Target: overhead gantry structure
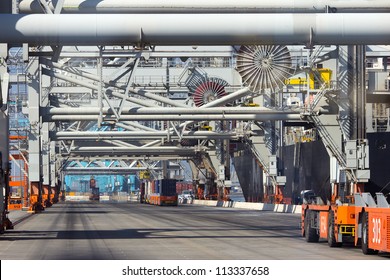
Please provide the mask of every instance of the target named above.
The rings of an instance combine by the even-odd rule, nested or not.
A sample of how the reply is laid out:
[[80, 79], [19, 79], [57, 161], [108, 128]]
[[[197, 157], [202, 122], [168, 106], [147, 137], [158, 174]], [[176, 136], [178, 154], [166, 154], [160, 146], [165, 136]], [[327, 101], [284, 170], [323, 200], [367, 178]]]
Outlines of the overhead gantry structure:
[[[102, 159], [119, 160], [117, 170], [134, 167], [135, 162], [141, 162], [145, 169], [152, 168], [150, 160], [194, 159], [195, 164], [212, 171], [214, 178], [218, 177], [218, 166], [229, 166], [228, 140], [245, 140], [261, 165], [272, 179], [274, 185], [282, 184], [285, 179], [277, 168], [275, 128], [282, 129], [275, 121], [308, 121], [321, 127], [330, 155], [347, 168], [344, 156], [338, 152], [342, 151], [341, 136], [346, 131], [340, 130], [336, 120], [317, 116], [321, 98], [332, 90], [325, 86], [318, 91], [314, 106], [308, 111], [283, 109], [275, 93], [280, 92], [286, 79], [293, 74], [299, 64], [293, 63], [287, 47], [266, 47], [262, 45], [298, 45], [311, 49], [305, 70], [310, 71], [323, 53], [312, 50], [317, 45], [348, 45], [337, 49], [337, 55], [359, 58], [358, 49], [347, 46], [366, 44], [388, 44], [390, 40], [390, 19], [387, 14], [389, 7], [385, 1], [358, 1], [352, 4], [345, 1], [294, 1], [294, 3], [258, 1], [244, 1], [234, 5], [218, 3], [218, 10], [210, 3], [182, 1], [158, 1], [149, 6], [137, 1], [67, 1], [24, 0], [18, 5], [20, 13], [47, 13], [43, 14], [0, 14], [0, 42], [9, 47], [23, 46], [23, 60], [28, 61], [29, 115], [31, 126], [29, 145], [30, 159], [29, 176], [33, 195], [37, 194], [37, 204], [41, 203], [40, 194], [57, 184], [57, 170], [64, 171], [67, 166], [60, 161], [87, 161], [90, 169], [101, 167], [108, 169], [111, 165], [102, 164]], [[218, 57], [221, 63], [229, 62], [229, 67], [204, 71], [193, 61], [182, 62], [177, 60], [184, 57], [201, 58], [210, 63], [211, 58]], [[351, 78], [344, 78], [347, 86], [344, 90], [345, 96], [358, 95], [357, 90], [350, 92]], [[241, 107], [254, 101], [259, 99], [262, 107]], [[235, 46], [241, 47], [227, 49], [207, 48], [202, 46]], [[222, 186], [229, 175], [222, 173], [220, 182]], [[365, 137], [348, 135], [346, 139], [357, 140]], [[192, 47], [180, 51], [178, 45]], [[273, 138], [267, 146], [267, 136]], [[334, 130], [327, 138], [329, 128]], [[169, 46], [168, 51], [159, 46]], [[158, 80], [152, 79], [157, 72]], [[347, 111], [357, 104], [351, 104]], [[162, 77], [161, 68], [166, 72]]]

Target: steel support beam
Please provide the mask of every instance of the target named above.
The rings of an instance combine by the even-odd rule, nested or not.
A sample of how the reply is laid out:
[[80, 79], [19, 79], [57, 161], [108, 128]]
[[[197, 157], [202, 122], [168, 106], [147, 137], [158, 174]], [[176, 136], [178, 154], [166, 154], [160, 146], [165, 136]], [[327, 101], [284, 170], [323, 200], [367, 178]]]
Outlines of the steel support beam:
[[[194, 115], [202, 115], [206, 114], [210, 115], [219, 114], [227, 114], [225, 115], [234, 114], [276, 114], [280, 113], [281, 116], [287, 114], [300, 114], [300, 112], [294, 111], [286, 111], [274, 110], [264, 107], [257, 107], [253, 108], [249, 107], [215, 107], [209, 108], [205, 107], [197, 108], [180, 108], [164, 107], [154, 108], [132, 107], [122, 108], [122, 115], [163, 115], [170, 114], [185, 115], [189, 114]], [[76, 115], [80, 114], [87, 115], [94, 115], [100, 113], [100, 108], [95, 107], [77, 108], [40, 107], [41, 115]], [[114, 114], [113, 109], [106, 107], [102, 108], [102, 113], [108, 115]]]
[[[52, 140], [95, 140], [118, 139], [124, 140], [155, 139], [160, 139], [167, 136], [167, 132], [161, 131], [156, 132], [136, 131], [77, 131], [73, 132], [65, 131], [60, 131], [58, 132], [52, 132], [50, 136]], [[186, 139], [237, 139], [239, 136], [235, 133], [221, 133], [209, 131], [186, 131], [182, 134], [181, 138]], [[171, 138], [178, 137], [172, 132], [170, 132]]]
[[149, 170], [156, 170], [158, 171], [163, 169], [160, 167], [148, 167], [142, 166], [144, 167], [81, 167], [83, 168], [77, 167], [67, 167], [62, 170], [65, 172], [75, 172], [79, 171], [83, 172], [87, 171], [100, 171], [105, 172], [103, 171], [122, 172], [136, 171]]
[[[99, 86], [93, 84], [87, 80], [79, 80], [75, 78], [71, 77], [46, 69], [42, 69], [42, 73], [45, 75], [60, 79], [77, 84], [84, 87], [99, 91]], [[130, 97], [118, 92], [110, 91], [111, 95], [142, 106], [149, 107], [153, 107], [154, 104], [148, 100]], [[178, 106], [177, 102], [168, 99], [142, 90], [129, 90], [134, 94], [139, 94], [146, 97], [174, 106]], [[83, 74], [80, 71], [79, 75], [83, 77], [96, 77], [96, 75], [90, 74], [87, 76], [87, 74]], [[112, 85], [106, 84], [106, 89]], [[121, 88], [114, 85], [114, 87], [124, 90], [126, 90]], [[181, 107], [185, 107], [184, 103]], [[94, 79], [95, 81], [99, 80]]]
[[[261, 112], [263, 113], [249, 114], [185, 114], [177, 115], [173, 114], [159, 115], [122, 115], [119, 120], [120, 121], [126, 120], [137, 121], [150, 121], [154, 120], [167, 121], [171, 120], [174, 121], [202, 121], [225, 120], [264, 121], [275, 120], [300, 120], [301, 118], [300, 113], [290, 112]], [[43, 122], [64, 121], [93, 121], [97, 120], [99, 115], [48, 115], [42, 116]], [[119, 121], [114, 115], [103, 116], [103, 121], [112, 122]]]
[[41, 81], [41, 77], [39, 69], [39, 63], [37, 58], [30, 60], [28, 70], [28, 82], [27, 82], [29, 98], [29, 119], [31, 128], [28, 135], [29, 143], [28, 141], [29, 153], [29, 182], [30, 186], [29, 191], [29, 210], [37, 211], [43, 208], [42, 193], [42, 166], [41, 125], [39, 111], [41, 96], [40, 97]]
[[198, 149], [191, 147], [184, 148], [178, 147], [120, 147], [112, 146], [110, 147], [76, 147], [72, 149], [71, 154], [94, 154], [92, 155], [100, 154], [98, 155], [107, 154], [117, 154], [140, 155], [195, 155]]
[[72, 161], [77, 160], [83, 161], [88, 160], [92, 158], [97, 159], [101, 159], [108, 160], [106, 159], [117, 160], [145, 160], [150, 161], [171, 160], [169, 161], [187, 160], [191, 159], [195, 156], [193, 154], [185, 155], [186, 154], [180, 155], [174, 155], [176, 154], [168, 155], [157, 155], [153, 154], [149, 155], [134, 155], [121, 153], [115, 154], [109, 153], [111, 154], [104, 154], [103, 156], [88, 154], [84, 155], [80, 154], [64, 154], [58, 153], [57, 158], [68, 161]]

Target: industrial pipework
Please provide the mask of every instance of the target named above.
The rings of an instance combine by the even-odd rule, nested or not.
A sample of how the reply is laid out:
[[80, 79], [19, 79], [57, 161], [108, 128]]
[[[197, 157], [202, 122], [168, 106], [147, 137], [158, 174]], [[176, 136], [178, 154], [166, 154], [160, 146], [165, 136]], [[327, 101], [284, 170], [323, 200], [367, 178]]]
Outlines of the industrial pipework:
[[318, 44], [325, 45], [390, 44], [390, 15], [385, 13], [371, 13], [331, 14], [326, 14], [180, 14], [112, 14], [20, 15], [6, 14], [0, 15], [0, 24], [2, 31], [0, 35], [0, 43], [7, 43], [11, 45], [26, 43], [37, 46], [46, 45], [134, 45], [138, 46], [153, 45], [237, 45], [269, 44], [304, 45], [310, 46]]
[[[62, 13], [304, 13], [339, 12], [343, 13], [350, 12], [390, 12], [390, 8], [389, 1], [383, 0], [293, 0], [274, 0], [270, 1], [264, 0], [243, 0], [239, 1], [233, 0], [219, 0], [214, 2], [207, 0], [199, 0], [195, 1], [191, 0], [129, 0], [125, 1], [121, 0], [63, 0], [63, 7], [57, 9]], [[19, 9], [20, 13], [44, 13], [39, 0], [22, 0], [19, 5]], [[47, 7], [50, 11], [54, 12], [58, 4], [59, 0], [53, 0], [48, 3]]]

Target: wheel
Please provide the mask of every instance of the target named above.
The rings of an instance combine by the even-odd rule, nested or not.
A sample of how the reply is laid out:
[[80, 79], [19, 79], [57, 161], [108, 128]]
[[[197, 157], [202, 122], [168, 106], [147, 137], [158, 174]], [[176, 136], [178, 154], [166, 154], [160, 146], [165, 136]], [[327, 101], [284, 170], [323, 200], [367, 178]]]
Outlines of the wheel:
[[341, 247], [342, 245], [342, 243], [341, 242], [337, 242], [336, 239], [334, 227], [335, 223], [334, 218], [334, 212], [332, 211], [329, 212], [328, 223], [328, 238], [327, 236], [328, 245], [331, 247]]
[[12, 223], [8, 217], [5, 219], [4, 226], [6, 231], [7, 230], [14, 229], [14, 227]]
[[316, 228], [312, 228], [311, 225], [311, 220], [312, 216], [316, 214], [316, 213], [310, 210], [308, 210], [306, 211], [305, 220], [305, 238], [307, 242], [313, 243], [318, 242], [319, 238], [319, 236]]
[[369, 225], [368, 214], [367, 212], [363, 212], [362, 219], [362, 234], [361, 232], [362, 240], [362, 246], [361, 244], [363, 254], [368, 255], [376, 254], [375, 253], [376, 251], [372, 249], [369, 249], [369, 241], [368, 243], [369, 237]]

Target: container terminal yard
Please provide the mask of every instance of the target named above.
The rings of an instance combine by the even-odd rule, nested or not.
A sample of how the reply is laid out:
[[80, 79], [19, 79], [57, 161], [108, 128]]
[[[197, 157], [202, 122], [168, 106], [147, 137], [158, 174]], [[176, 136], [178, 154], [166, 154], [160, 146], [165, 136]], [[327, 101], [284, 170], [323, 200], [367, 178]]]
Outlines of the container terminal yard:
[[0, 259], [5, 260], [374, 260], [389, 260], [390, 251], [390, 2], [382, 0], [269, 0], [217, 1], [159, 0], [2, 0], [0, 4], [0, 207]]

